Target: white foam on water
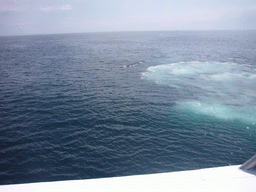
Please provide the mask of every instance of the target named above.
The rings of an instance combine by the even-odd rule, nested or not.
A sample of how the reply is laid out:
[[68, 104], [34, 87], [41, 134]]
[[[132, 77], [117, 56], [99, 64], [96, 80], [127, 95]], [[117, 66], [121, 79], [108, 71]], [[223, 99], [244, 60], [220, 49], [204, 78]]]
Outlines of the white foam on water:
[[256, 108], [254, 107], [238, 106], [232, 106], [223, 104], [215, 103], [211, 103], [196, 101], [188, 101], [184, 102], [176, 102], [178, 103], [177, 107], [182, 110], [191, 111], [197, 114], [210, 116], [216, 118], [224, 120], [228, 120], [232, 121], [237, 120], [252, 124], [256, 121], [255, 115], [254, 115], [256, 112]]
[[149, 67], [146, 72], [142, 74], [143, 79], [146, 79], [154, 82], [160, 85], [166, 85], [178, 90], [178, 94], [179, 101], [177, 101], [177, 105], [184, 110], [193, 111], [194, 113], [206, 115], [221, 119], [232, 120], [238, 120], [250, 123], [255, 123], [256, 121], [256, 96], [256, 75], [255, 70], [251, 69], [250, 66], [231, 63], [209, 62], [184, 62], [180, 63], [174, 63]]

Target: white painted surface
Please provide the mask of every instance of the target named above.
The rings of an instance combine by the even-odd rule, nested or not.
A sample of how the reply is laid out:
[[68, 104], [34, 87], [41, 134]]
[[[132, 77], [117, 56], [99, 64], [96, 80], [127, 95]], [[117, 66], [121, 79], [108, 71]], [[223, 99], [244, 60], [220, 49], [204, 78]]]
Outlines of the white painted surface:
[[245, 192], [249, 191], [256, 192], [256, 171], [250, 173], [240, 170], [238, 165], [234, 166], [231, 166], [196, 170], [166, 173], [143, 175], [120, 177], [98, 179], [78, 180], [66, 181], [48, 182], [24, 184], [6, 185], [0, 186], [0, 192], [54, 192], [58, 191], [65, 192], [98, 191], [106, 190], [111, 192], [116, 191], [120, 192], [123, 191], [139, 191], [143, 190], [158, 191], [220, 191], [241, 191]]

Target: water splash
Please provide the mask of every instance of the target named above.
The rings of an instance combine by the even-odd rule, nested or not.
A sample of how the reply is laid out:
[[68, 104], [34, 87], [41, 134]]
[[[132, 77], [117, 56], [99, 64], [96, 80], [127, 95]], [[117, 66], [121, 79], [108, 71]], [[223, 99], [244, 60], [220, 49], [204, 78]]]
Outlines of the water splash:
[[255, 123], [256, 121], [256, 96], [256, 73], [249, 65], [241, 65], [233, 63], [207, 62], [182, 62], [180, 63], [174, 63], [149, 67], [145, 73], [142, 73], [142, 78], [152, 81], [160, 85], [166, 85], [177, 90], [179, 99], [176, 103], [180, 109], [193, 112], [197, 114], [206, 115], [221, 119], [232, 120], [238, 120], [250, 123]]

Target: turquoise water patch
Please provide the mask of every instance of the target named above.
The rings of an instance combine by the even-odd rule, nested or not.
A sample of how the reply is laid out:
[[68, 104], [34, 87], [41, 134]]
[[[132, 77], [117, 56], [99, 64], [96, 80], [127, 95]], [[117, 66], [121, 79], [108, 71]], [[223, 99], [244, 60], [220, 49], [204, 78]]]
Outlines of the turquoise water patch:
[[223, 104], [218, 104], [210, 103], [195, 101], [189, 101], [185, 102], [177, 102], [178, 105], [176, 107], [179, 109], [196, 113], [196, 114], [205, 115], [224, 120], [228, 120], [233, 121], [238, 120], [247, 123], [251, 124], [255, 124], [256, 120], [254, 115], [256, 112], [255, 108], [246, 107], [246, 106], [241, 107], [235, 106], [230, 106]]
[[181, 62], [179, 63], [174, 63], [149, 67], [145, 73], [142, 73], [142, 78], [156, 83], [160, 85], [164, 85], [168, 87], [176, 89], [178, 96], [175, 97], [180, 99], [176, 101], [176, 103], [178, 108], [186, 111], [191, 111], [197, 114], [206, 115], [220, 119], [231, 120], [237, 120], [249, 123], [256, 123], [256, 72], [249, 66], [232, 63], [208, 62]]

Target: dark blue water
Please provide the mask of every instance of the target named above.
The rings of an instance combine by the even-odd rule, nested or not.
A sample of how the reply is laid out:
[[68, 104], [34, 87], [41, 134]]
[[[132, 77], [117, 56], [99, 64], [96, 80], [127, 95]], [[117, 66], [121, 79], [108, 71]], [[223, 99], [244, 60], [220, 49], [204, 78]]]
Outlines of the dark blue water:
[[1, 184], [96, 178], [165, 172], [241, 164], [256, 153], [256, 31], [178, 31], [162, 32], [134, 32], [78, 34], [8, 37], [0, 37], [0, 180]]

